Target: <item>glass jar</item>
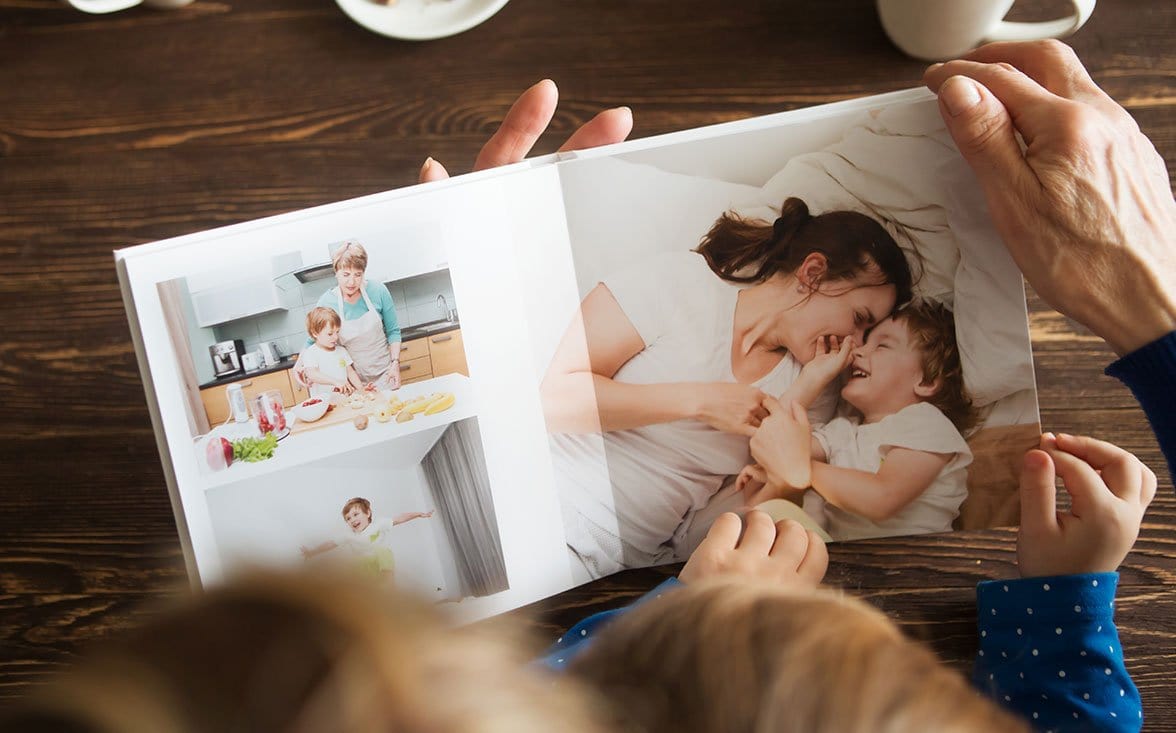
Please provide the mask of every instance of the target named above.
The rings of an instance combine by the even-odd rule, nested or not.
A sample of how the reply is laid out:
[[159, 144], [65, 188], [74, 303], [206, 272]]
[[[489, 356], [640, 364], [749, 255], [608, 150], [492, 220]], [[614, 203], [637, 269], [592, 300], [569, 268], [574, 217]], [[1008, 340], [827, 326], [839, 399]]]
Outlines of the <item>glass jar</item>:
[[278, 390], [270, 390], [255, 395], [250, 402], [250, 410], [258, 428], [259, 434], [275, 433], [278, 437], [282, 437], [288, 432], [286, 419], [283, 406], [282, 393]]

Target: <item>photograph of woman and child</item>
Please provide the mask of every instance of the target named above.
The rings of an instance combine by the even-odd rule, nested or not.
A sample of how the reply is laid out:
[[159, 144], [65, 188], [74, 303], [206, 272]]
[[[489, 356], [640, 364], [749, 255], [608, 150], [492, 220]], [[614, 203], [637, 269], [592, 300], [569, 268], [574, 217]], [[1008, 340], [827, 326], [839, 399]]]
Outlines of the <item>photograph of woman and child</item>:
[[[652, 253], [605, 272], [592, 284], [581, 277], [582, 302], [554, 351], [542, 380], [541, 394], [573, 577], [579, 583], [624, 569], [685, 560], [721, 511], [772, 506], [773, 515], [798, 519], [830, 540], [850, 540], [951, 531], [969, 494], [970, 436], [983, 417], [968, 393], [951, 300], [920, 284], [925, 267], [913, 236], [901, 247], [891, 230], [904, 231], [867, 206], [812, 210], [803, 197], [788, 194], [767, 217], [723, 211], [693, 248]], [[572, 234], [574, 259], [590, 247]], [[1031, 365], [1027, 336], [1025, 353], [1013, 356]]]
[[308, 339], [294, 368], [294, 376], [308, 387], [312, 396], [321, 396], [336, 390], [347, 394], [369, 385], [374, 389], [394, 390], [400, 387], [401, 332], [392, 296], [384, 283], [367, 279], [368, 253], [360, 242], [346, 241], [331, 256], [337, 286], [323, 293], [307, 316]]

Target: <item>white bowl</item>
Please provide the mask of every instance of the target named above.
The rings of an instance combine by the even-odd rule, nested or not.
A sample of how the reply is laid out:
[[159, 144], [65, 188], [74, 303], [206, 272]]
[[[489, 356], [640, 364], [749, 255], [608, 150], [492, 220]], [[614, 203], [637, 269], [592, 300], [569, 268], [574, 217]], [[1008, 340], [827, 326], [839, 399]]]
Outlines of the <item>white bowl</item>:
[[340, 8], [354, 21], [371, 31], [389, 37], [410, 40], [425, 40], [446, 37], [468, 30], [491, 17], [506, 4], [508, 0], [399, 0], [390, 6], [367, 0], [335, 0]]
[[327, 411], [331, 401], [327, 398], [318, 397], [309, 399], [313, 400], [315, 399], [320, 400], [313, 404], [306, 404], [307, 400], [297, 406], [297, 415], [299, 419], [308, 422], [313, 422], [323, 417]]

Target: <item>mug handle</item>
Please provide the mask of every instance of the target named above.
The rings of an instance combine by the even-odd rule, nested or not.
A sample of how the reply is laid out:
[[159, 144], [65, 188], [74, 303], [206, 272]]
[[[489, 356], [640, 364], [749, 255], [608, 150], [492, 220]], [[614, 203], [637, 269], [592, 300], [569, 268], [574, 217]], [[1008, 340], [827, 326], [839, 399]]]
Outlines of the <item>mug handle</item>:
[[1075, 32], [1089, 19], [1097, 0], [1071, 0], [1075, 10], [1074, 14], [1058, 20], [1037, 22], [1013, 22], [1001, 21], [987, 36], [985, 41], [1025, 41], [1049, 38], [1062, 38]]

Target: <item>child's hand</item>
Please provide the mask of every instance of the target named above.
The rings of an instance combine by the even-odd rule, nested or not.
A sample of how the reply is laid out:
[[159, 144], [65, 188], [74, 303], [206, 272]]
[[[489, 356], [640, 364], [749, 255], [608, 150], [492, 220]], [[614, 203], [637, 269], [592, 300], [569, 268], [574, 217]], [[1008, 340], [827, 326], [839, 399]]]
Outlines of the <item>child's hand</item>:
[[[1156, 476], [1133, 455], [1112, 444], [1086, 437], [1044, 434], [1038, 449], [1026, 453], [1020, 479], [1021, 525], [1018, 537], [1018, 561], [1021, 577], [1029, 577], [1114, 571], [1128, 554], [1138, 535], [1144, 511], [1154, 497], [1157, 486]], [[1072, 500], [1069, 512], [1058, 512], [1056, 505], [1055, 475], [1060, 476]]]
[[840, 338], [834, 335], [828, 335], [819, 339], [815, 355], [802, 369], [802, 376], [806, 379], [810, 379], [820, 384], [822, 388], [836, 379], [848, 366], [852, 360], [852, 351], [855, 345], [853, 337], [849, 336]]
[[746, 515], [744, 523], [735, 513], [723, 513], [712, 525], [706, 537], [692, 554], [678, 578], [685, 583], [695, 582], [708, 578], [721, 577], [765, 580], [800, 588], [815, 588], [824, 576], [828, 563], [828, 553], [823, 541], [814, 532], [806, 531], [797, 521], [785, 520], [774, 524], [768, 514], [753, 510]]
[[336, 387], [336, 390], [340, 392], [344, 395], [351, 395], [355, 391], [355, 387], [349, 382], [344, 382], [344, 383]]
[[792, 402], [786, 407], [771, 397], [765, 397], [763, 404], [769, 413], [750, 440], [751, 454], [762, 468], [767, 484], [778, 489], [806, 489], [811, 483], [811, 431], [806, 412], [798, 403]]
[[735, 486], [738, 491], [750, 492], [754, 493], [765, 486], [767, 480], [766, 475], [762, 467], [758, 464], [753, 463], [746, 466], [741, 470], [736, 479]]

